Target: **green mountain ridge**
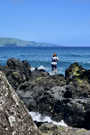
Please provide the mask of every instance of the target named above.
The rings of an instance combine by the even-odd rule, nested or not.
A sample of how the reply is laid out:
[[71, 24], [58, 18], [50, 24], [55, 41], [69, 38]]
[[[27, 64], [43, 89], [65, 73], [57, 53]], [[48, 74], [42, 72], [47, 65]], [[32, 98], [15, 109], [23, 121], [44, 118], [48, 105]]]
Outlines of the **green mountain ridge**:
[[14, 47], [26, 47], [35, 46], [33, 47], [42, 46], [52, 46], [55, 44], [47, 43], [43, 43], [32, 41], [28, 41], [22, 40], [15, 38], [0, 38], [0, 47], [9, 47], [7, 46]]

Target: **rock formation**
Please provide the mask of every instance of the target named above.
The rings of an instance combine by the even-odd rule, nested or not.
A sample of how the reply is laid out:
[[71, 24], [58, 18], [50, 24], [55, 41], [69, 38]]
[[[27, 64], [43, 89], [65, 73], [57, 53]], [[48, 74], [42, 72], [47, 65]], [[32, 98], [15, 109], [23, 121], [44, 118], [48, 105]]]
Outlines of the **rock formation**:
[[40, 135], [39, 132], [38, 128], [36, 126], [32, 120], [31, 116], [30, 116], [28, 111], [21, 100], [19, 99], [14, 90], [10, 85], [7, 80], [4, 74], [0, 70], [0, 135]]
[[11, 58], [9, 60], [8, 58], [7, 65], [5, 66], [0, 66], [0, 70], [4, 72], [5, 73], [7, 78], [9, 82], [13, 87], [14, 89], [18, 89], [17, 88], [19, 85], [20, 84], [26, 81], [28, 81], [31, 75], [30, 66], [29, 64], [26, 60], [22, 61], [18, 60], [20, 59]]
[[77, 63], [73, 63], [65, 72], [65, 78], [64, 75], [58, 75], [50, 76], [48, 72], [42, 71], [37, 70], [39, 69], [34, 70], [36, 71], [30, 72], [30, 68], [29, 64], [25, 61], [22, 61], [13, 59], [9, 59], [6, 66], [0, 66], [0, 70], [2, 70], [6, 75], [8, 80], [17, 93], [24, 102], [30, 111], [40, 112], [41, 113], [45, 115], [49, 115], [54, 120], [59, 121], [63, 119], [69, 126], [73, 126], [74, 127], [90, 129], [90, 117], [89, 119], [90, 113], [90, 70], [87, 70], [81, 66]]
[[59, 75], [51, 76], [44, 72], [35, 71], [32, 72], [30, 80], [19, 85], [16, 91], [21, 98], [26, 104], [30, 111], [37, 111], [43, 114], [48, 115], [54, 120], [59, 121], [63, 119], [67, 124], [74, 127], [85, 128], [90, 129], [89, 124], [90, 126], [90, 121], [89, 117], [90, 113], [90, 95], [90, 74], [89, 70], [87, 70], [81, 67], [79, 64], [75, 63], [74, 63], [66, 70], [65, 77], [63, 75]]

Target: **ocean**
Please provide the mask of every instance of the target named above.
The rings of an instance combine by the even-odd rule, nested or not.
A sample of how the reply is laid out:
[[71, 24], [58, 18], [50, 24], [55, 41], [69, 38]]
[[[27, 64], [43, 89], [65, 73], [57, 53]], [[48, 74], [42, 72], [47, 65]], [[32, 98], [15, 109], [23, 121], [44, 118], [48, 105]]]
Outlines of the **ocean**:
[[34, 67], [38, 67], [42, 65], [46, 68], [46, 71], [51, 72], [51, 58], [54, 52], [55, 53], [57, 54], [59, 58], [58, 67], [58, 73], [64, 74], [66, 69], [71, 65], [69, 64], [75, 63], [73, 62], [77, 62], [85, 68], [88, 69], [90, 69], [90, 47], [28, 47], [30, 48], [26, 47], [18, 47], [14, 48], [8, 47], [0, 47], [0, 65], [5, 65], [7, 60], [10, 58], [14, 57], [14, 58], [22, 60], [27, 60], [33, 68]]

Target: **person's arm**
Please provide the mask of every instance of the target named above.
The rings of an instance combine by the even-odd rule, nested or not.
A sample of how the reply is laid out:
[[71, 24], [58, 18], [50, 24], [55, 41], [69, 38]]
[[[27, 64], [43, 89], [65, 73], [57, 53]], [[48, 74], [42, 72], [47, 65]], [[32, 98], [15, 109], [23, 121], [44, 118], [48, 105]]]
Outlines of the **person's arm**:
[[59, 61], [58, 55], [57, 57], [57, 61]]

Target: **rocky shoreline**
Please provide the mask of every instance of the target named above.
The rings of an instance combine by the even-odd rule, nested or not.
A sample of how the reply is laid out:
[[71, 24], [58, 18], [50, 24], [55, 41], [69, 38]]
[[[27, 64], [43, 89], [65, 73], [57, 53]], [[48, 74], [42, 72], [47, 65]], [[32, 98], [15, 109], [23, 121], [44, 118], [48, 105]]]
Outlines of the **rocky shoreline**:
[[[66, 124], [70, 126], [70, 127], [79, 128], [84, 128], [90, 130], [90, 103], [90, 70], [85, 69], [77, 63], [74, 63], [68, 67], [68, 68], [65, 72], [65, 76], [61, 74], [52, 76], [44, 70], [42, 69], [38, 70], [38, 68], [31, 72], [31, 67], [27, 61], [22, 61], [12, 58], [7, 60], [6, 66], [4, 66], [0, 65], [0, 71], [4, 72], [9, 82], [19, 96], [24, 102], [29, 110], [30, 111], [36, 112], [40, 112], [41, 114], [49, 116], [54, 120], [58, 122], [62, 120], [64, 120]], [[70, 135], [79, 134], [74, 133], [72, 134], [68, 134]]]

